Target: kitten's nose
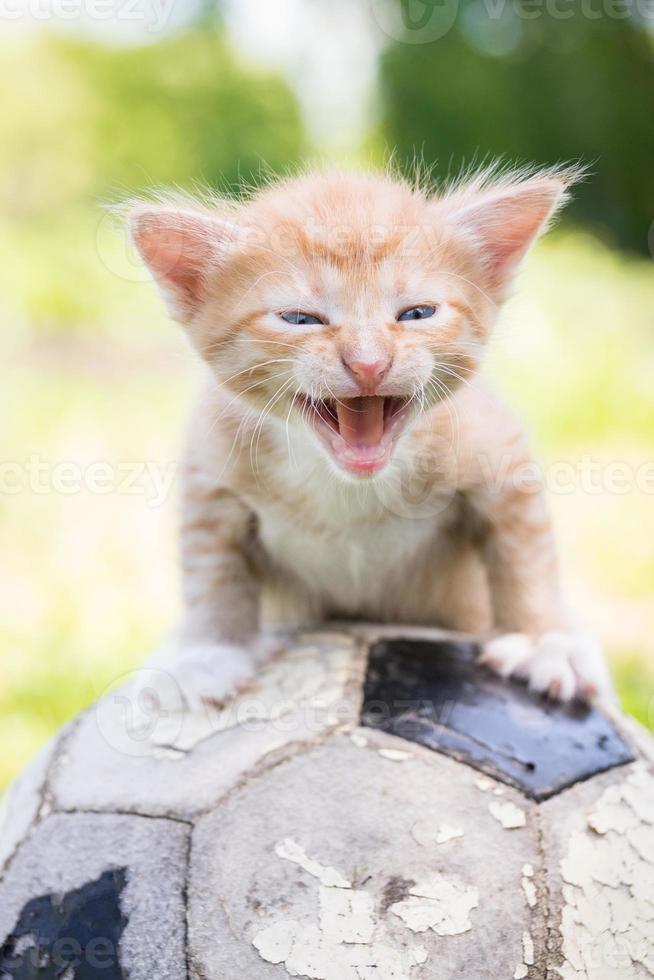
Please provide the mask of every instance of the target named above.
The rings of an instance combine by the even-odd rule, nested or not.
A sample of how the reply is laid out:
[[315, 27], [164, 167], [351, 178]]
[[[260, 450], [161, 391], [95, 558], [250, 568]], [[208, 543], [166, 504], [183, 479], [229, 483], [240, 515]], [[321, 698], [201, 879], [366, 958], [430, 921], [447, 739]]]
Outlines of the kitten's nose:
[[342, 359], [344, 366], [360, 385], [364, 390], [374, 390], [380, 383], [388, 371], [391, 365], [391, 359], [387, 357], [375, 359], [356, 358], [352, 359], [343, 354]]

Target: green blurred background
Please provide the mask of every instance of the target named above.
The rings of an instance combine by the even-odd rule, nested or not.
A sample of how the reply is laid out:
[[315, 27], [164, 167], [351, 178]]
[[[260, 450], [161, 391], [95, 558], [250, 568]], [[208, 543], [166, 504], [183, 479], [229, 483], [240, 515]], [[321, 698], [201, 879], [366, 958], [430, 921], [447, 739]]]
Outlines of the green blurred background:
[[57, 726], [97, 697], [117, 676], [138, 664], [175, 620], [179, 606], [175, 557], [175, 460], [194, 381], [194, 364], [178, 328], [168, 322], [153, 291], [101, 204], [155, 186], [210, 184], [226, 192], [304, 160], [383, 163], [391, 153], [401, 167], [422, 159], [440, 177], [493, 155], [542, 163], [582, 158], [593, 171], [560, 227], [537, 247], [503, 316], [490, 357], [490, 369], [531, 425], [535, 446], [546, 465], [568, 590], [588, 623], [606, 644], [626, 708], [651, 727], [654, 717], [654, 268], [650, 249], [654, 242], [654, 5], [645, 0], [294, 0], [213, 3], [93, 0], [27, 0], [0, 10], [0, 305], [2, 355], [0, 489], [0, 788], [18, 771]]

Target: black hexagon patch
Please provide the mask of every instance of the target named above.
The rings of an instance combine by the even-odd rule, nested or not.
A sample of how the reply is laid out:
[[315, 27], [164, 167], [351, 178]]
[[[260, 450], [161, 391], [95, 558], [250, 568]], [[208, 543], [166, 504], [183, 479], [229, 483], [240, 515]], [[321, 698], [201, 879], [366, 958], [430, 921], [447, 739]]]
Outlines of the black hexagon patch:
[[614, 767], [634, 760], [630, 748], [604, 714], [582, 703], [556, 704], [530, 694], [522, 684], [503, 680], [474, 664], [479, 651], [477, 644], [400, 639], [375, 642], [370, 651], [362, 712], [362, 724], [394, 734], [453, 757], [516, 787], [534, 800], [543, 800], [575, 783]]
[[51, 894], [35, 898], [26, 904], [13, 931], [0, 950], [0, 980], [116, 980], [123, 980], [124, 975], [119, 962], [119, 943], [127, 922], [120, 906], [120, 898], [126, 883], [126, 868], [108, 870], [99, 878], [63, 895]]

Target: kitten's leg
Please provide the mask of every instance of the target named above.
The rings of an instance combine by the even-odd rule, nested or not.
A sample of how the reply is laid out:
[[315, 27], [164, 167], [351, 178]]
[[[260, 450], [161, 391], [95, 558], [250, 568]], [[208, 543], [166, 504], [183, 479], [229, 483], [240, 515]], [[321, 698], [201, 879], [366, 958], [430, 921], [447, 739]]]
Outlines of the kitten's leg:
[[567, 611], [560, 592], [554, 535], [541, 490], [533, 486], [527, 489], [515, 487], [506, 488], [490, 500], [487, 515], [489, 530], [485, 551], [496, 626], [501, 634], [486, 644], [482, 657], [485, 663], [504, 676], [513, 675], [526, 679], [531, 689], [565, 701], [577, 695], [584, 698], [611, 698], [612, 687], [604, 656], [596, 641], [577, 628]]
[[142, 686], [158, 696], [160, 702], [181, 701], [182, 705], [196, 710], [206, 703], [221, 704], [249, 685], [257, 667], [275, 652], [276, 642], [259, 634], [259, 581], [256, 569], [256, 528], [249, 509], [230, 491], [211, 486], [202, 472], [191, 467], [187, 473], [183, 500], [181, 535], [182, 584], [185, 610], [183, 622], [167, 645], [142, 671]]

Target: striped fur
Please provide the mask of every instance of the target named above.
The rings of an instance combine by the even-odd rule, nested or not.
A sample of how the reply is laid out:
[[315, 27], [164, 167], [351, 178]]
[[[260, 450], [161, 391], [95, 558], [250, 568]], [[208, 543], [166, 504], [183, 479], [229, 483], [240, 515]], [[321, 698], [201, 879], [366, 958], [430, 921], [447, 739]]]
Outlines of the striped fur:
[[[206, 365], [206, 379], [189, 428], [183, 492], [181, 540], [185, 620], [158, 662], [175, 675], [189, 705], [227, 698], [251, 679], [257, 664], [275, 648], [261, 636], [267, 622], [315, 623], [338, 616], [430, 624], [490, 635], [484, 657], [497, 671], [525, 676], [534, 688], [562, 698], [602, 695], [610, 688], [601, 653], [577, 628], [560, 594], [553, 536], [541, 486], [529, 479], [530, 455], [522, 427], [478, 373], [498, 310], [525, 253], [565, 198], [572, 171], [474, 175], [439, 195], [389, 176], [333, 172], [309, 174], [273, 184], [236, 205], [215, 200], [201, 204], [175, 199], [133, 204], [131, 234], [169, 305]], [[355, 399], [362, 392], [347, 365], [358, 360], [389, 365], [376, 394], [408, 401], [408, 421], [383, 468], [369, 477], [347, 474], [316, 436], [309, 400]], [[434, 317], [408, 325], [397, 318], [403, 308], [432, 303]], [[321, 325], [289, 325], [279, 313], [299, 309], [322, 317]]]

